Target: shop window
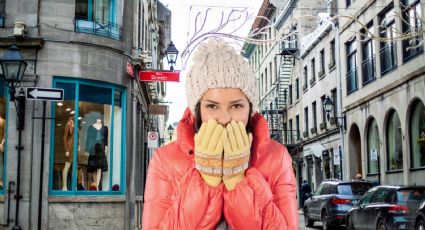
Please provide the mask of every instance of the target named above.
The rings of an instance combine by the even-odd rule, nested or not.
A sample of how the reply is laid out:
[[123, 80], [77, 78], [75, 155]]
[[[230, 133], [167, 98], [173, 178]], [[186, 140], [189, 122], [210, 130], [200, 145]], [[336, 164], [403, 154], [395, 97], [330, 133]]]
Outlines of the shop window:
[[387, 170], [399, 170], [403, 168], [403, 157], [402, 142], [399, 140], [402, 140], [402, 133], [400, 120], [398, 115], [396, 111], [391, 111], [389, 115], [387, 123], [386, 136], [387, 158]]
[[375, 119], [372, 119], [372, 120], [369, 124], [367, 131], [367, 146], [368, 152], [367, 151], [368, 162], [368, 173], [378, 173], [378, 163], [379, 165], [378, 159], [378, 155], [380, 152], [380, 146], [379, 133], [377, 123]]
[[64, 101], [55, 104], [53, 113], [55, 118], [53, 122], [51, 148], [52, 159], [51, 192], [55, 194], [78, 194], [82, 195], [96, 193], [105, 194], [116, 193], [120, 194], [124, 193], [123, 169], [125, 152], [123, 139], [124, 117], [124, 94], [123, 89], [111, 85], [99, 84], [92, 82], [56, 79], [53, 87], [64, 89]]
[[7, 136], [5, 135], [7, 131], [6, 126], [7, 122], [7, 105], [8, 107], [7, 98], [7, 93], [6, 86], [5, 88], [2, 81], [0, 81], [0, 194], [4, 194], [5, 169], [6, 156]]
[[409, 129], [410, 135], [411, 161], [411, 167], [414, 168], [425, 167], [425, 109], [424, 105], [421, 101], [417, 101], [414, 105], [411, 115], [410, 121], [410, 125]]

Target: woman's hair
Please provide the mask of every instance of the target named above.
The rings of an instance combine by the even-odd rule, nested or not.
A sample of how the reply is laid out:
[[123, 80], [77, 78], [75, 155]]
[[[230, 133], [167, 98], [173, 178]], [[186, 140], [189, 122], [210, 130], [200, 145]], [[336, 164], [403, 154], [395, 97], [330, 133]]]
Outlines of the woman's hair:
[[[195, 107], [195, 129], [197, 133], [199, 129], [202, 124], [201, 111], [199, 110], [201, 110], [200, 106], [200, 102], [198, 102]], [[246, 131], [252, 133], [252, 117], [253, 111], [252, 113], [253, 107], [250, 101], [249, 104], [249, 116], [248, 121], [246, 127]]]

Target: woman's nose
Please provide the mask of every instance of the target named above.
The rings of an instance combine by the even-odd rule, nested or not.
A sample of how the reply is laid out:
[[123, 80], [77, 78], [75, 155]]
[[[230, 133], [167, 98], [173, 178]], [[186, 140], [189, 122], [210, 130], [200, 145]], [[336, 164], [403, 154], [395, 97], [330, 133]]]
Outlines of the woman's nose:
[[217, 120], [221, 125], [226, 126], [227, 124], [231, 122], [232, 118], [231, 114], [229, 112], [225, 111], [221, 111], [220, 114], [218, 114]]

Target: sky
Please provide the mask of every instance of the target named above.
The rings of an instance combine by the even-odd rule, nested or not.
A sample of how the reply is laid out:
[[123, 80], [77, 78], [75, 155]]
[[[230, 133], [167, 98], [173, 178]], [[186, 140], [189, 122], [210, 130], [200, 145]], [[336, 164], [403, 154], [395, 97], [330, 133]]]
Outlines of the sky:
[[[181, 52], [187, 47], [188, 42], [192, 37], [195, 29], [195, 25], [200, 28], [200, 23], [195, 23], [196, 15], [200, 12], [203, 17], [209, 8], [204, 28], [201, 33], [217, 27], [220, 23], [222, 13], [226, 18], [232, 9], [240, 9], [245, 6], [249, 16], [253, 17], [245, 25], [235, 33], [240, 36], [247, 36], [252, 25], [253, 20], [262, 4], [263, 0], [195, 0], [159, 0], [172, 12], [171, 25], [171, 39], [180, 53], [174, 70], [181, 70], [180, 77], [180, 82], [167, 82], [167, 94], [164, 101], [173, 102], [168, 104], [170, 107], [168, 124], [178, 122], [182, 116], [186, 107], [187, 107], [185, 89], [185, 75], [187, 70], [190, 66], [190, 58], [186, 63], [186, 67], [183, 69]], [[242, 19], [231, 23], [224, 29], [224, 32], [232, 31], [241, 25], [243, 20]], [[241, 16], [245, 17], [245, 13]]]

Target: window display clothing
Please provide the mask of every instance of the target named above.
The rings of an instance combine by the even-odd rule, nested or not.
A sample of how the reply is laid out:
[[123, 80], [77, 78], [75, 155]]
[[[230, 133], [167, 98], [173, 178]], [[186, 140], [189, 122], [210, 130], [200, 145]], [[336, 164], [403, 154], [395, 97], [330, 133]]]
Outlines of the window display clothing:
[[106, 159], [105, 152], [108, 142], [108, 127], [103, 125], [98, 129], [93, 125], [88, 127], [87, 131], [86, 146], [85, 148], [89, 155], [87, 172], [93, 172], [98, 169], [102, 169], [102, 171], [107, 171], [108, 167]]
[[71, 164], [73, 160], [74, 148], [74, 122], [73, 117], [69, 117], [64, 130], [64, 134], [63, 139], [65, 151], [65, 162], [70, 162]]

